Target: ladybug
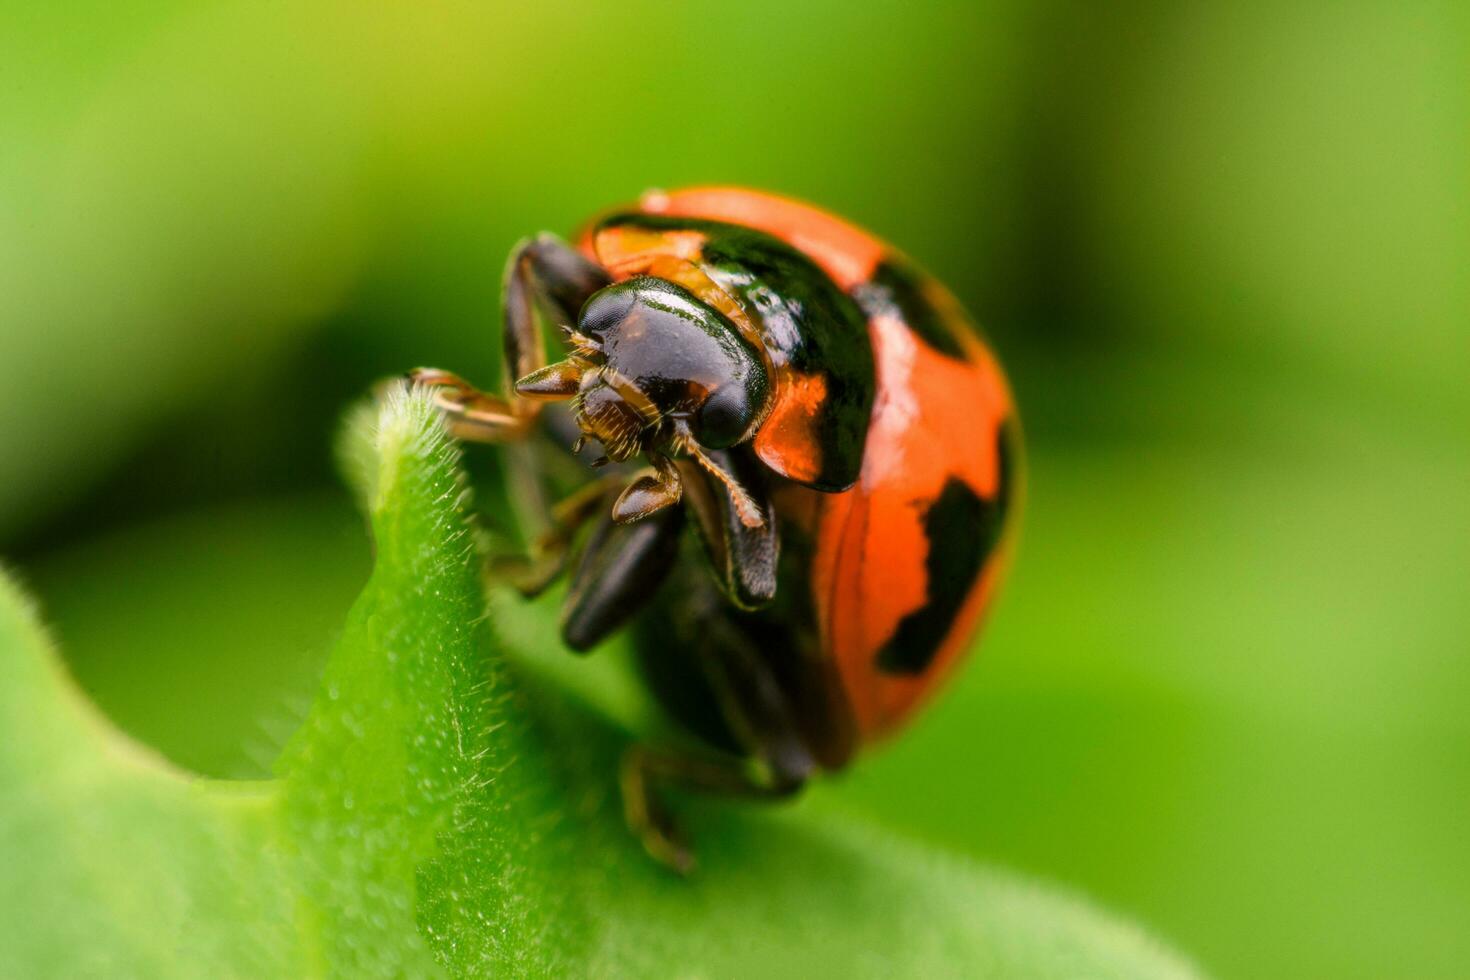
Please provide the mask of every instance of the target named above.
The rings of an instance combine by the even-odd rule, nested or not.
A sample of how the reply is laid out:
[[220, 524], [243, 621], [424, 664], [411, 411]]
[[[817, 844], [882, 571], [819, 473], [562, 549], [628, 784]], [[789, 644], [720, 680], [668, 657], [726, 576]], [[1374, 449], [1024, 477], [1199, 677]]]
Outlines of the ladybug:
[[[651, 193], [590, 223], [574, 248], [547, 233], [520, 243], [509, 259], [503, 294], [507, 396], [485, 393], [446, 371], [420, 368], [409, 377], [432, 390], [453, 436], [495, 444], [529, 436], [555, 413], [541, 411], [547, 402], [568, 402], [562, 445], [578, 452], [595, 441], [605, 472], [555, 507], [520, 581], [532, 593], [571, 567], [561, 632], [568, 647], [583, 652], [631, 622], [638, 665], [651, 693], [693, 738], [688, 749], [636, 745], [625, 755], [621, 778], [627, 820], [652, 856], [680, 871], [692, 867], [692, 853], [666, 809], [661, 788], [770, 797], [788, 796], [816, 773], [835, 770], [906, 722], [952, 672], [977, 630], [1006, 566], [1019, 495], [1019, 427], [1002, 368], [953, 295], [901, 254], [850, 223], [802, 202], [748, 189], [715, 187]], [[542, 334], [546, 321], [561, 327], [567, 356], [548, 365]], [[702, 550], [712, 575], [671, 574], [690, 550]]]

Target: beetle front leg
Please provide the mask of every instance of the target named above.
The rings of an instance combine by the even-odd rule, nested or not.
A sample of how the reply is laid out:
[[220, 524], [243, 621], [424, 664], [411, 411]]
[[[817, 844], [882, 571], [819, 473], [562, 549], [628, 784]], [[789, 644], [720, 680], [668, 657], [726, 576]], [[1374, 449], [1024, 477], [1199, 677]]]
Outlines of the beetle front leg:
[[[574, 325], [581, 308], [591, 295], [611, 282], [608, 273], [553, 236], [545, 233], [517, 244], [506, 266], [502, 294], [505, 397], [481, 391], [455, 374], [435, 368], [421, 368], [409, 373], [410, 381], [431, 387], [453, 435], [467, 441], [500, 443], [523, 437], [539, 412], [541, 399], [570, 396], [578, 379], [547, 370], [543, 324], [549, 316], [562, 325]], [[540, 399], [516, 392], [515, 381], [541, 370], [541, 385], [528, 390]]]
[[745, 496], [762, 520], [753, 526], [743, 518], [741, 505], [728, 493], [728, 484], [714, 476], [712, 468], [685, 458], [677, 463], [688, 509], [694, 514], [700, 537], [722, 591], [739, 609], [755, 609], [769, 602], [775, 595], [780, 544], [773, 504], [762, 466], [747, 446], [728, 450], [707, 452], [708, 462], [742, 486]]
[[458, 439], [469, 442], [502, 443], [524, 437], [529, 429], [530, 418], [514, 409], [512, 403], [505, 398], [481, 391], [451, 372], [433, 368], [417, 368], [407, 374], [410, 383], [429, 388], [451, 435]]
[[[544, 324], [549, 316], [560, 326], [573, 327], [585, 302], [596, 292], [612, 282], [607, 272], [555, 237], [544, 233], [517, 244], [506, 266], [502, 294], [504, 366], [506, 387], [511, 394], [511, 407], [519, 416], [534, 417], [539, 411], [539, 400], [516, 395], [516, 382], [546, 368]], [[554, 373], [539, 390], [543, 397], [567, 397], [576, 390], [575, 378]]]

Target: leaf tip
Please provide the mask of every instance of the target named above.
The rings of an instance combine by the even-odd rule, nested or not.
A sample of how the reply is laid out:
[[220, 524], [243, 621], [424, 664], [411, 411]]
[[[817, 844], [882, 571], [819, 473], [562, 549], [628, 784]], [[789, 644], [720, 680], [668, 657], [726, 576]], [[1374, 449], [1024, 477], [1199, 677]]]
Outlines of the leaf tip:
[[396, 380], [379, 387], [372, 398], [359, 403], [346, 413], [337, 446], [339, 467], [367, 513], [377, 513], [397, 483], [406, 460], [435, 471], [452, 472], [458, 469], [459, 452], [444, 426], [442, 417], [427, 390], [403, 380]]

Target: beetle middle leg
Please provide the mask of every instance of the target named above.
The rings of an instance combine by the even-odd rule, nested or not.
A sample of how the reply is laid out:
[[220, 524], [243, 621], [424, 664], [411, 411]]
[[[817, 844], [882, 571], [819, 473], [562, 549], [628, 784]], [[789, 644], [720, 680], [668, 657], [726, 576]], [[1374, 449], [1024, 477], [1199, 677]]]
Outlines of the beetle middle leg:
[[532, 539], [528, 553], [499, 555], [492, 558], [486, 569], [493, 579], [508, 582], [527, 598], [533, 598], [545, 591], [565, 569], [572, 555], [578, 532], [591, 520], [607, 513], [611, 502], [621, 490], [621, 475], [609, 474], [587, 483], [549, 508], [540, 507], [544, 529]]
[[[433, 368], [419, 368], [409, 373], [411, 381], [432, 388], [452, 434], [466, 441], [500, 443], [524, 437], [539, 412], [540, 401], [516, 393], [514, 382], [546, 367], [544, 324], [550, 318], [563, 327], [575, 324], [580, 309], [590, 296], [612, 281], [604, 270], [549, 233], [519, 242], [507, 262], [502, 291], [504, 370], [504, 396], [482, 391], [451, 372]], [[546, 395], [556, 394], [548, 387]]]

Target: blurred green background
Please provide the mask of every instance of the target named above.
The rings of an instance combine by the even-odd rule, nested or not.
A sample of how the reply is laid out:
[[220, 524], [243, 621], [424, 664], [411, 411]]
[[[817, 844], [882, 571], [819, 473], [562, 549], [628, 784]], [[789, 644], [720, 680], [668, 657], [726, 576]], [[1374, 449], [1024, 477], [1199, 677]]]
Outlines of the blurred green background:
[[827, 205], [901, 245], [960, 292], [1011, 367], [1031, 446], [1031, 498], [1018, 568], [973, 666], [909, 735], [822, 791], [942, 845], [1074, 886], [1148, 924], [1221, 977], [1453, 977], [1470, 961], [1470, 300], [1470, 13], [1445, 3], [888, 3], [240, 3], [26, 4], [5, 0], [0, 37], [0, 553], [36, 590], [81, 682], [121, 725], [183, 764], [213, 775], [260, 775], [299, 715], [333, 631], [365, 578], [370, 548], [332, 469], [329, 447], [341, 410], [377, 377], [426, 362], [493, 379], [499, 265], [516, 237], [544, 228], [569, 233], [591, 212], [652, 187], [720, 180], [776, 189]]

